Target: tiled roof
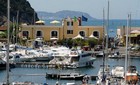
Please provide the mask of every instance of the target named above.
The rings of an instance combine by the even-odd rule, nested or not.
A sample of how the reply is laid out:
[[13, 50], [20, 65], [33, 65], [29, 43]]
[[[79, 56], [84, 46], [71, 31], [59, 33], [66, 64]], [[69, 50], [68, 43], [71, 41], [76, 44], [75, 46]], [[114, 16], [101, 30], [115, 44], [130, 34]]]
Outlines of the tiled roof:
[[5, 30], [7, 30], [7, 27], [5, 26], [0, 26], [0, 31]]

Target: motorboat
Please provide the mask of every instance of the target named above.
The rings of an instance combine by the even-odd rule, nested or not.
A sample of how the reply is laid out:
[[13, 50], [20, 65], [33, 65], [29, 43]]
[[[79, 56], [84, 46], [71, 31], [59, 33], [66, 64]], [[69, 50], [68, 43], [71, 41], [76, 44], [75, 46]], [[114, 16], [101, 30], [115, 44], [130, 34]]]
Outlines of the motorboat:
[[49, 64], [63, 64], [68, 65], [69, 63], [69, 58], [68, 54], [70, 50], [71, 49], [69, 49], [65, 47], [60, 47], [58, 48], [54, 48], [50, 49], [52, 50], [52, 55], [53, 59], [49, 61]]
[[97, 51], [99, 52], [95, 53], [96, 57], [103, 57], [104, 55], [103, 51]]
[[104, 85], [105, 81], [106, 83], [107, 79], [111, 77], [110, 70], [110, 66], [108, 65], [100, 65], [100, 66], [97, 76], [97, 82], [96, 83], [100, 85], [104, 84], [103, 85]]
[[76, 85], [78, 84], [72, 83], [66, 83], [66, 85]]
[[69, 53], [69, 62], [72, 67], [69, 68], [73, 68], [84, 67], [90, 66], [93, 66], [93, 64], [96, 59], [96, 58], [92, 56], [92, 53], [88, 53], [83, 51], [84, 50], [76, 49], [71, 49]]
[[82, 80], [85, 75], [78, 73], [68, 73], [70, 74], [60, 75], [60, 79], [73, 80]]
[[82, 74], [74, 72], [75, 73], [46, 73], [46, 78], [57, 79], [70, 80], [82, 80], [85, 75], [86, 74]]
[[[18, 81], [12, 82], [10, 83], [10, 85], [43, 85], [43, 84], [38, 84], [38, 83], [30, 82], [30, 81], [25, 81], [25, 82], [18, 82]], [[2, 85], [8, 85], [4, 82], [4, 83], [2, 83]], [[1, 83], [0, 83], [1, 84]]]
[[111, 53], [108, 55], [108, 59], [109, 58], [115, 59], [122, 58], [119, 54], [119, 52], [117, 50], [116, 52]]
[[60, 64], [67, 65], [69, 69], [70, 68], [76, 68], [80, 67], [93, 66], [93, 64], [96, 58], [92, 56], [92, 53], [84, 52], [83, 50], [79, 49], [67, 49], [61, 50], [63, 49], [57, 50], [59, 49], [55, 50], [57, 49], [54, 50], [53, 48], [54, 53], [53, 51], [52, 56], [55, 58], [53, 59], [48, 63], [51, 64]]
[[12, 85], [35, 85], [35, 83], [27, 81], [25, 82], [12, 82]]
[[116, 66], [112, 69], [111, 74], [112, 76], [118, 78], [124, 78], [124, 72], [125, 74], [124, 67], [122, 66]]
[[[35, 55], [30, 54], [26, 55], [28, 54], [23, 54], [23, 52], [21, 52], [15, 51], [17, 52], [13, 52], [9, 53], [9, 63], [23, 62], [27, 62], [32, 60], [34, 56], [37, 56]], [[3, 59], [4, 61], [8, 61], [5, 59], [7, 59], [6, 55]]]
[[132, 66], [132, 65], [128, 67], [128, 70], [125, 77], [128, 84], [135, 84], [136, 85], [138, 83], [139, 79], [138, 72], [136, 68], [136, 66]]
[[27, 53], [25, 54], [31, 54], [35, 55], [33, 59], [36, 61], [49, 61], [54, 58], [52, 56], [52, 51], [50, 50], [35, 50], [31, 49], [33, 50], [27, 50]]

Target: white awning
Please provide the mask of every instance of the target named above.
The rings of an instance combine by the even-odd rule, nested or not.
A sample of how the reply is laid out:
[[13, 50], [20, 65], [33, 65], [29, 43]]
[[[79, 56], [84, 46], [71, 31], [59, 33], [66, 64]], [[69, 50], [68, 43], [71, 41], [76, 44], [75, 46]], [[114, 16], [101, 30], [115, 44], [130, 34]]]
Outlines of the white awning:
[[93, 34], [92, 34], [88, 37], [90, 38], [99, 39], [97, 37], [93, 36]]
[[84, 37], [82, 37], [79, 33], [77, 36], [72, 39], [76, 39], [79, 38], [84, 39]]

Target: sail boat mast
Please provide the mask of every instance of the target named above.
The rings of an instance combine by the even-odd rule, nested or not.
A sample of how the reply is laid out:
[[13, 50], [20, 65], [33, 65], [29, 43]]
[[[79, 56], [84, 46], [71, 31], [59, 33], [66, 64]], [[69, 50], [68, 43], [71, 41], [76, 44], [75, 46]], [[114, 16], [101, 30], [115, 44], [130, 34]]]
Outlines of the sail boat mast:
[[[126, 44], [125, 57], [125, 77], [126, 77], [127, 67], [128, 62], [127, 64], [128, 56], [128, 33], [129, 23], [130, 15], [128, 14], [127, 24], [126, 33]], [[126, 85], [126, 78], [125, 79], [125, 85]]]
[[[128, 30], [128, 35], [132, 34], [131, 33], [131, 13], [129, 14], [129, 18], [128, 23], [129, 21]], [[127, 65], [130, 65], [131, 63], [129, 59], [130, 59], [130, 48], [128, 51], [128, 58]], [[128, 43], [129, 41], [128, 46], [129, 48], [131, 45], [131, 37], [128, 37]]]
[[8, 30], [7, 37], [7, 47], [6, 45], [7, 49], [7, 59], [6, 70], [7, 74], [6, 79], [7, 77], [6, 81], [6, 85], [9, 85], [9, 34], [10, 20], [10, 0], [7, 0], [7, 32]]
[[[107, 18], [106, 31], [105, 35], [106, 39], [106, 42], [105, 47], [106, 45], [105, 50], [105, 56], [106, 54], [105, 58], [107, 58], [108, 52], [108, 38], [109, 34], [108, 36], [109, 23], [109, 0], [108, 1], [108, 7], [107, 14]], [[105, 63], [107, 63], [106, 60]]]

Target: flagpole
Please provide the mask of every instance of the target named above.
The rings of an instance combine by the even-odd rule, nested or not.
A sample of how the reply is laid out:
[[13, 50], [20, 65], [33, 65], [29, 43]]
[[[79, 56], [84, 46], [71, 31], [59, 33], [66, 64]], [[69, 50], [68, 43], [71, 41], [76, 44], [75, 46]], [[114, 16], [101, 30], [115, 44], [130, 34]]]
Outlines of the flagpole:
[[7, 59], [6, 70], [7, 74], [6, 79], [7, 77], [6, 81], [6, 85], [9, 85], [9, 34], [10, 20], [10, 0], [7, 0], [7, 32], [8, 30], [7, 37], [7, 47], [6, 45], [7, 49]]

